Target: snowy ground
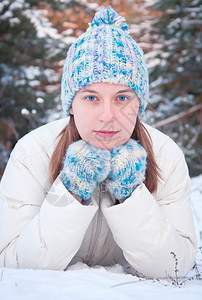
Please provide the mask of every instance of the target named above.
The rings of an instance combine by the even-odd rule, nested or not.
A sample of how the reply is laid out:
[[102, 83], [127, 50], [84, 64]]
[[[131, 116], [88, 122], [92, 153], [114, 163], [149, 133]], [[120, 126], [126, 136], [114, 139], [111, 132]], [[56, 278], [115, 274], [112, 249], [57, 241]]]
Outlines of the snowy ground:
[[[197, 267], [189, 273], [187, 277], [179, 281], [179, 285], [175, 285], [175, 279], [173, 283], [162, 280], [157, 280], [141, 279], [131, 275], [124, 274], [122, 268], [118, 265], [107, 268], [99, 267], [91, 268], [81, 263], [73, 265], [68, 272], [56, 271], [24, 270], [4, 269], [0, 269], [0, 299], [3, 300], [38, 300], [55, 299], [60, 300], [64, 299], [77, 300], [88, 299], [122, 300], [143, 299], [184, 300], [192, 299], [197, 300], [202, 299], [202, 175], [192, 179], [192, 204], [199, 248], [198, 248], [196, 261]], [[201, 275], [197, 276], [198, 271]]]

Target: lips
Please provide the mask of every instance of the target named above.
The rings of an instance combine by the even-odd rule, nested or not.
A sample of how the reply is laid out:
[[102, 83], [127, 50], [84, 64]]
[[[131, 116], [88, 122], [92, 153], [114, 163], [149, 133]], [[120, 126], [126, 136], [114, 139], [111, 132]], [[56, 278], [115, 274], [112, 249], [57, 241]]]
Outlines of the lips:
[[117, 131], [109, 131], [102, 130], [98, 131], [93, 131], [97, 134], [96, 135], [102, 138], [110, 138], [117, 134], [119, 132]]

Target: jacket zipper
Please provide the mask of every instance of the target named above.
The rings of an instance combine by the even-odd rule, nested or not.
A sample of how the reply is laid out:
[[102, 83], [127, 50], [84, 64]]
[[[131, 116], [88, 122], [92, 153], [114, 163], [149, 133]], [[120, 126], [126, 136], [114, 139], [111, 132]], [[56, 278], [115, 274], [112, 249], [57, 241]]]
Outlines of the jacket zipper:
[[93, 258], [94, 259], [97, 247], [98, 241], [100, 234], [102, 222], [101, 217], [101, 207], [102, 193], [106, 192], [105, 191], [105, 183], [101, 183], [99, 186], [99, 192], [98, 209], [98, 213], [97, 217], [96, 228], [95, 232], [91, 246], [90, 253], [87, 255], [86, 262], [89, 266], [91, 266], [93, 262]]

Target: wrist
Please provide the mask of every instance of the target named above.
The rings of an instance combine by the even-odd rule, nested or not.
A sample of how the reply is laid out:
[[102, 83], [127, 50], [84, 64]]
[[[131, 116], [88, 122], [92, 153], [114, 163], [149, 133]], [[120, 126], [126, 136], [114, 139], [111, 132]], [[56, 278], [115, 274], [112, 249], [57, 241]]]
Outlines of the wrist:
[[81, 203], [83, 199], [80, 197], [71, 192], [70, 193], [77, 201]]
[[90, 198], [85, 200], [71, 192], [70, 192], [73, 197], [80, 203], [85, 206], [88, 206], [92, 204], [92, 199]]

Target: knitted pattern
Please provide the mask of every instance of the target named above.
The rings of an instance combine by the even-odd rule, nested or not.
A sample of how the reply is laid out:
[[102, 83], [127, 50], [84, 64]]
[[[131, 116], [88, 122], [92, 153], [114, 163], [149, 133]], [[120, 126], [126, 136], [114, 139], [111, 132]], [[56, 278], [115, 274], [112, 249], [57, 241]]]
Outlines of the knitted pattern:
[[110, 162], [111, 156], [110, 151], [96, 148], [87, 143], [83, 139], [73, 143], [68, 147], [65, 158], [64, 162], [64, 166], [62, 172], [62, 179], [63, 183], [68, 190], [81, 198], [85, 200], [90, 198], [94, 190], [98, 185], [98, 183], [103, 182], [107, 177], [109, 173], [110, 169]]
[[146, 160], [147, 154], [144, 148], [136, 141], [130, 138], [124, 145], [119, 146], [115, 148], [111, 151], [111, 170], [108, 177], [106, 181], [106, 186], [109, 191], [116, 199], [120, 200], [124, 200], [130, 196], [136, 187], [140, 185], [144, 181], [145, 177], [146, 167]]
[[84, 87], [97, 82], [104, 82], [125, 85], [133, 89], [140, 100], [140, 113], [142, 113], [147, 105], [149, 88], [148, 73], [142, 50], [137, 44], [129, 35], [127, 25], [124, 18], [117, 14], [117, 12], [111, 8], [104, 8], [95, 14], [95, 16], [92, 22], [86, 32], [82, 34], [74, 44], [72, 44], [67, 54], [63, 69], [63, 73], [61, 85], [61, 96], [63, 108], [68, 116], [69, 114], [69, 110], [72, 101], [77, 91]]

